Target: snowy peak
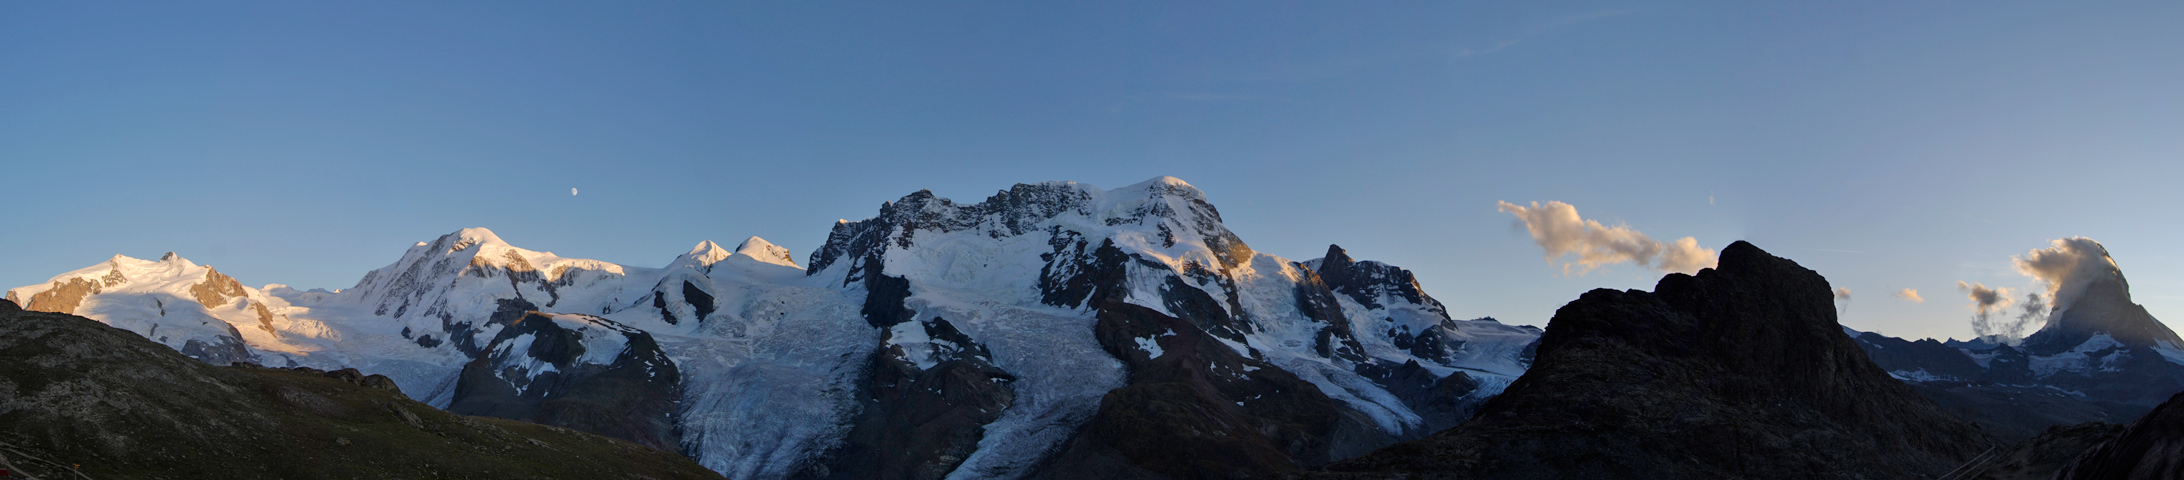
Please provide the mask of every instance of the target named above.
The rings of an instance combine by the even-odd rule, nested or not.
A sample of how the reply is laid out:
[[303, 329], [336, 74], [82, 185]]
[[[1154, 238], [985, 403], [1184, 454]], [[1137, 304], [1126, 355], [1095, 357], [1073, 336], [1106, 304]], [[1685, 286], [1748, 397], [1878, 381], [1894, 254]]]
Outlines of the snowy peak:
[[1250, 260], [1254, 252], [1224, 226], [1218, 212], [1195, 187], [1172, 177], [1161, 177], [1109, 191], [1076, 182], [1058, 181], [1015, 185], [976, 204], [960, 204], [924, 189], [880, 206], [879, 214], [867, 220], [837, 223], [826, 244], [811, 257], [810, 270], [814, 275], [846, 259], [856, 269], [884, 248], [910, 249], [919, 237], [967, 232], [996, 240], [1036, 233], [1059, 235], [1069, 231], [1086, 238], [1112, 238], [1120, 246], [1153, 254], [1159, 261], [1180, 266], [1194, 262], [1222, 269], [1237, 268]]
[[561, 258], [551, 253], [513, 247], [485, 228], [467, 228], [410, 248], [397, 263], [367, 273], [354, 288], [342, 292], [340, 296], [368, 308], [372, 315], [406, 319], [433, 318], [444, 322], [410, 322], [407, 326], [429, 331], [452, 327], [470, 314], [496, 311], [500, 300], [521, 300], [543, 307], [554, 307], [573, 294], [588, 302], [611, 297], [626, 273], [624, 266], [594, 260]]
[[692, 248], [689, 252], [677, 257], [670, 265], [668, 269], [690, 268], [703, 273], [709, 273], [713, 265], [734, 255], [710, 240], [702, 241]]
[[2046, 283], [2053, 306], [2046, 326], [2026, 339], [2024, 345], [2027, 349], [2044, 354], [2071, 349], [2101, 334], [2107, 334], [2125, 346], [2162, 346], [2172, 348], [2184, 348], [2184, 340], [2131, 299], [2128, 283], [2117, 264], [2102, 245], [2089, 238], [2075, 237], [2054, 241], [2050, 248], [2036, 250], [2016, 259], [2019, 270]]
[[802, 268], [797, 266], [790, 251], [786, 248], [778, 246], [756, 236], [752, 236], [743, 241], [736, 249], [735, 254], [745, 256], [760, 262], [791, 267]]
[[1135, 184], [1115, 189], [1114, 192], [1141, 192], [1149, 196], [1173, 196], [1185, 199], [1194, 199], [1202, 201], [1206, 198], [1201, 190], [1178, 178], [1171, 176], [1160, 176]]
[[708, 240], [700, 242], [689, 251], [685, 256], [695, 259], [702, 259], [715, 262], [733, 254], [714, 242]]
[[451, 237], [455, 240], [450, 244], [450, 252], [462, 250], [477, 245], [510, 246], [493, 232], [485, 228], [472, 227], [474, 228], [465, 228], [457, 232], [441, 237], [446, 240]]

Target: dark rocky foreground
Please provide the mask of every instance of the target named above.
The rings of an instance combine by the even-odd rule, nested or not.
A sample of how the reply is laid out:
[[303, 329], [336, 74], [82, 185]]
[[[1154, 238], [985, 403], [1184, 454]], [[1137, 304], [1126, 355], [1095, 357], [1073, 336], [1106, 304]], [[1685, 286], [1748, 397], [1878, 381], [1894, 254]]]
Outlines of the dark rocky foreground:
[[80, 465], [80, 472], [94, 478], [225, 478], [248, 479], [379, 478], [720, 478], [681, 455], [563, 428], [451, 414], [407, 399], [382, 377], [335, 372], [207, 365], [134, 334], [73, 315], [23, 311], [11, 302], [0, 302], [0, 454], [14, 471], [46, 478], [72, 478], [63, 465]]
[[1828, 283], [1820, 275], [1742, 241], [1723, 249], [1718, 268], [1663, 277], [1653, 292], [1594, 290], [1558, 310], [1540, 341], [1533, 369], [1484, 406], [1472, 421], [1423, 439], [1398, 444], [1306, 476], [1324, 478], [1929, 478], [1944, 474], [1988, 450], [1994, 441], [1976, 426], [1942, 410], [1874, 365], [1838, 326]]
[[2057, 472], [2053, 478], [2064, 480], [2125, 479], [2169, 479], [2184, 478], [2184, 394], [2178, 394], [2152, 411], [2127, 425], [2120, 432], [2096, 445]]
[[2116, 435], [2123, 428], [2120, 424], [2099, 422], [2087, 422], [2082, 424], [2050, 427], [2038, 435], [2007, 447], [1993, 450], [1941, 477], [1942, 480], [2043, 480], [2052, 478], [2055, 472], [2097, 444]]

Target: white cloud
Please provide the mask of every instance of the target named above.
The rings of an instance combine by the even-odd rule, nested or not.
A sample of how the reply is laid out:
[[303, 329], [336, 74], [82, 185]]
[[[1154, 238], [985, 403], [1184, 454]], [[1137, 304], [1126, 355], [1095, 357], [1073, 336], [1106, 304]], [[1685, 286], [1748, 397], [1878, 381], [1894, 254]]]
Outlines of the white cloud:
[[1916, 303], [1923, 303], [1924, 300], [1916, 289], [1906, 288], [1894, 292], [1891, 296]]
[[1498, 202], [1499, 211], [1513, 214], [1521, 221], [1536, 243], [1543, 248], [1545, 260], [1550, 264], [1567, 255], [1576, 255], [1576, 260], [1560, 265], [1566, 275], [1576, 266], [1580, 276], [1602, 266], [1628, 262], [1654, 270], [1689, 273], [1715, 266], [1718, 252], [1699, 246], [1695, 238], [1686, 237], [1670, 242], [1657, 241], [1627, 226], [1608, 227], [1595, 220], [1581, 219], [1574, 206], [1558, 201], [1550, 201], [1543, 205], [1533, 201], [1529, 207], [1505, 202]]
[[2032, 250], [2023, 256], [2011, 258], [2018, 272], [2042, 282], [2055, 311], [2064, 310], [2083, 293], [2087, 285], [2097, 279], [2110, 278], [2118, 282], [2124, 282], [2120, 270], [2103, 246], [2096, 241], [2082, 236], [2052, 240], [2049, 248]]

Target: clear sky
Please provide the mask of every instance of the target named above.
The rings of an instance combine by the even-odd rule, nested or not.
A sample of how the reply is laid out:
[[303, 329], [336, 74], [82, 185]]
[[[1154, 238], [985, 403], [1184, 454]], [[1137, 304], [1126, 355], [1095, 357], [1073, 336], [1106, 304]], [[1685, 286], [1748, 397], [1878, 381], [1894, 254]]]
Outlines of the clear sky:
[[[0, 2], [0, 196], [10, 220], [0, 240], [0, 285], [26, 285], [121, 254], [150, 259], [171, 250], [251, 283], [344, 289], [416, 242], [477, 225], [521, 247], [642, 266], [661, 266], [702, 239], [733, 243], [755, 234], [807, 256], [837, 219], [869, 218], [880, 203], [920, 189], [971, 202], [1018, 182], [1073, 180], [1110, 188], [1171, 174], [1206, 190], [1233, 230], [1258, 250], [1303, 261], [1338, 242], [1355, 256], [1407, 266], [1457, 315], [1543, 325], [1555, 309], [1589, 288], [1650, 288], [1659, 273], [1630, 265], [1565, 275], [1496, 202], [1566, 201], [1587, 218], [1718, 249], [1741, 238], [1806, 265], [1853, 292], [1843, 323], [1902, 337], [1969, 337], [1963, 281], [2030, 289], [2009, 259], [2060, 237], [2089, 236], [2106, 244], [2153, 315], [2184, 326], [2184, 188], [2184, 2], [1760, 2], [1595, 4], [1575, 2], [1031, 2], [522, 2]], [[1920, 290], [1924, 304], [1888, 297], [1902, 287]]]

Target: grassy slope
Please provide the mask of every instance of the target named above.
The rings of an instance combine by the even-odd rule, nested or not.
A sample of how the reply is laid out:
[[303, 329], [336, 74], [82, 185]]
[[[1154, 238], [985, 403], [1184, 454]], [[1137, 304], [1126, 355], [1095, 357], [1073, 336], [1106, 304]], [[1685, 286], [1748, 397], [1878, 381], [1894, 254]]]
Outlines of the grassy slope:
[[49, 479], [73, 476], [22, 459], [25, 454], [60, 463], [81, 464], [81, 473], [100, 478], [720, 478], [681, 455], [571, 430], [513, 421], [455, 415], [412, 401], [399, 393], [303, 371], [206, 365], [133, 334], [76, 316], [15, 310], [0, 304], [0, 441], [12, 448], [15, 467]]

